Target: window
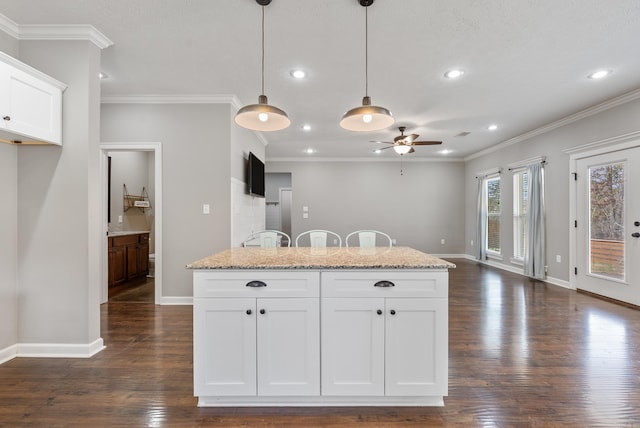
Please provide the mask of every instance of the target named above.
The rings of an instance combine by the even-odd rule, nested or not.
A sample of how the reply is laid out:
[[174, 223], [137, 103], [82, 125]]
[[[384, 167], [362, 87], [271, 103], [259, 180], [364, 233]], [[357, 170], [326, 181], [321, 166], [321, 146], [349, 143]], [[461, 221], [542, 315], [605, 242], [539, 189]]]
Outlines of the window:
[[528, 177], [527, 170], [521, 170], [513, 173], [513, 230], [514, 244], [513, 242], [514, 253], [513, 257], [517, 260], [524, 260], [526, 241], [527, 241], [526, 222], [526, 213], [528, 198]]
[[494, 176], [486, 178], [487, 210], [487, 238], [486, 249], [488, 254], [498, 255], [501, 253], [500, 230], [501, 217], [500, 204], [500, 176]]

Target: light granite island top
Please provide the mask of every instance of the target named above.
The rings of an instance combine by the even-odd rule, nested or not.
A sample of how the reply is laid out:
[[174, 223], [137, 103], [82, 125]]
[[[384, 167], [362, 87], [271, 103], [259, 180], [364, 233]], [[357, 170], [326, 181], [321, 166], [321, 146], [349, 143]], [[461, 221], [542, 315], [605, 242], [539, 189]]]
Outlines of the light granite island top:
[[293, 247], [261, 248], [249, 247], [247, 248], [232, 248], [201, 259], [187, 265], [188, 269], [200, 270], [205, 269], [228, 269], [232, 270], [255, 269], [371, 269], [447, 269], [456, 268], [454, 264], [436, 257], [408, 247], [378, 247], [372, 248], [344, 247], [340, 248], [334, 247], [321, 248], [303, 247]]

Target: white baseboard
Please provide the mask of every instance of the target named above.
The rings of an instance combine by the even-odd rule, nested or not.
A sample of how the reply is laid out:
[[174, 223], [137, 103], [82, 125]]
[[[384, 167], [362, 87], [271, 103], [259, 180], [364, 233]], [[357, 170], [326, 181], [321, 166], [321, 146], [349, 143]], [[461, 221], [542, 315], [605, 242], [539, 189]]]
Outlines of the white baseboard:
[[193, 297], [191, 296], [173, 296], [175, 297], [167, 296], [163, 296], [160, 300], [160, 305], [193, 305]]
[[18, 345], [12, 345], [8, 347], [0, 350], [0, 364], [2, 364], [16, 357], [18, 353]]
[[55, 358], [87, 358], [91, 357], [105, 348], [103, 340], [104, 339], [100, 338], [89, 344], [62, 344], [22, 343], [16, 344], [17, 352], [15, 356], [20, 357], [32, 357]]
[[[468, 255], [464, 255], [459, 258], [463, 258], [504, 270], [517, 274], [524, 276], [523, 272], [523, 268], [517, 266], [513, 266], [495, 262], [489, 259], [485, 261], [477, 260], [474, 256]], [[557, 278], [547, 276], [543, 281], [558, 286], [569, 289], [574, 290], [575, 288], [571, 287], [569, 281], [562, 280]]]

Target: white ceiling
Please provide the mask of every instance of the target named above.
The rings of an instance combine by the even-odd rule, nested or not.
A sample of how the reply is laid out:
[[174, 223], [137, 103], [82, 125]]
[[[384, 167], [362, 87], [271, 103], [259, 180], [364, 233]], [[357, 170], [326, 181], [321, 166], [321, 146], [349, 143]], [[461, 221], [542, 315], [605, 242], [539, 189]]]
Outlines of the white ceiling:
[[[369, 9], [369, 93], [374, 104], [390, 109], [400, 124], [423, 139], [444, 141], [444, 145], [419, 147], [411, 157], [445, 157], [436, 152], [444, 148], [454, 152], [446, 156], [462, 158], [607, 100], [640, 88], [640, 0], [377, 0]], [[103, 96], [130, 95], [236, 95], [242, 104], [255, 103], [260, 92], [260, 8], [254, 0], [0, 0], [0, 13], [19, 24], [91, 24], [115, 43], [103, 51], [102, 68], [111, 78], [102, 83]], [[265, 91], [270, 103], [285, 110], [293, 121], [289, 129], [263, 134], [268, 143], [267, 158], [322, 157], [397, 158], [391, 149], [378, 156], [371, 151], [378, 146], [368, 140], [390, 140], [399, 132], [394, 128], [371, 134], [346, 131], [337, 125], [344, 111], [360, 105], [364, 92], [364, 8], [355, 0], [275, 0], [265, 9]], [[611, 77], [596, 81], [585, 77], [599, 68], [613, 69]], [[445, 80], [443, 73], [456, 66], [466, 71], [459, 80]], [[309, 72], [306, 80], [294, 81], [288, 72], [297, 66]], [[309, 133], [300, 128], [305, 122], [313, 127]], [[307, 147], [317, 150], [312, 156], [302, 152]], [[500, 127], [495, 132], [486, 129], [493, 122]], [[455, 137], [462, 131], [471, 132], [467, 137]]]

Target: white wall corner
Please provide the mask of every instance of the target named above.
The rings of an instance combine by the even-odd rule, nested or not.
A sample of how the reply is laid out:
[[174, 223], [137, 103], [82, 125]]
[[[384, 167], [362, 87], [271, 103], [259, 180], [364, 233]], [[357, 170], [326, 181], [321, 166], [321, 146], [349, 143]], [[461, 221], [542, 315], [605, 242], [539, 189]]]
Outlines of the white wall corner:
[[17, 344], [17, 357], [30, 357], [53, 358], [88, 358], [105, 349], [104, 343], [102, 338], [98, 338], [94, 342], [86, 344], [57, 344], [35, 343], [21, 343]]
[[16, 344], [0, 350], [0, 365], [18, 356], [18, 345]]

